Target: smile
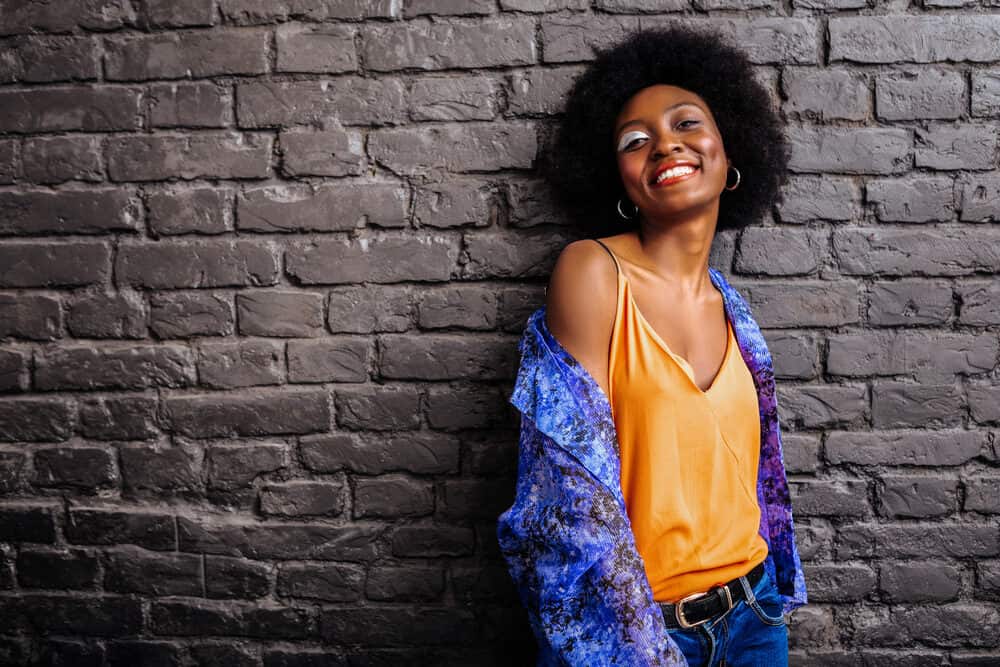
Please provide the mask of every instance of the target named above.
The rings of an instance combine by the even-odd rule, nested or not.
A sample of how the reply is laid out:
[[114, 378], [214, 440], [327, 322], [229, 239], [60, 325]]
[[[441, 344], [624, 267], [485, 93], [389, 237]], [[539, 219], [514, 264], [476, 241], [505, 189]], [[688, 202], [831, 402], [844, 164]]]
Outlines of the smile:
[[687, 179], [693, 177], [698, 171], [697, 167], [684, 165], [664, 171], [656, 181], [652, 185], [653, 188], [667, 186]]

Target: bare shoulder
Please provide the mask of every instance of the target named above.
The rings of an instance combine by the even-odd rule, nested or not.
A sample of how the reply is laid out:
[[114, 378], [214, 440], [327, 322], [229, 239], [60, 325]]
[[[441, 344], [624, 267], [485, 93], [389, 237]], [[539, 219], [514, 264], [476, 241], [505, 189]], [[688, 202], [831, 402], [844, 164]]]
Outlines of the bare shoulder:
[[562, 250], [553, 270], [546, 295], [546, 323], [552, 333], [564, 348], [583, 365], [603, 389], [607, 391], [607, 367], [609, 346], [617, 303], [617, 273], [612, 257], [594, 240], [581, 240], [570, 243]]

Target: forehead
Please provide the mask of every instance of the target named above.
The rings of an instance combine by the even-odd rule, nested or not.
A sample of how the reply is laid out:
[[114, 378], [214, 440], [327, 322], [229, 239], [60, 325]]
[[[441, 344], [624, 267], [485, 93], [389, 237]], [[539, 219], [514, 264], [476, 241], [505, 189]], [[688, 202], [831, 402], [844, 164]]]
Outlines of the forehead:
[[624, 103], [616, 119], [617, 123], [619, 123], [646, 115], [658, 115], [665, 108], [684, 102], [695, 104], [710, 114], [710, 110], [706, 102], [698, 95], [692, 91], [676, 86], [665, 84], [655, 84], [642, 89], [637, 92]]

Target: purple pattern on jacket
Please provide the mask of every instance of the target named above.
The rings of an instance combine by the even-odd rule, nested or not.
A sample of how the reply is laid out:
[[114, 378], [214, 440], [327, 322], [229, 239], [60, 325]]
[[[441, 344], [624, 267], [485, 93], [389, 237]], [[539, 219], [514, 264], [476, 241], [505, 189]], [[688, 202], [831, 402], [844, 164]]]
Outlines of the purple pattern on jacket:
[[[581, 365], [557, 341], [546, 326], [544, 306], [531, 314], [519, 346], [521, 362], [511, 402], [522, 413], [515, 503], [498, 517], [497, 538], [540, 648], [538, 666], [573, 665], [688, 665], [668, 633], [636, 548], [620, 482], [620, 454], [608, 397]], [[805, 583], [794, 534], [792, 512], [783, 459], [772, 363], [766, 343], [746, 301], [715, 268], [709, 267], [710, 278], [723, 297], [725, 312], [757, 389], [761, 428], [761, 446], [757, 490], [761, 519], [759, 531], [770, 549], [764, 565], [781, 593], [786, 613], [807, 603]]]

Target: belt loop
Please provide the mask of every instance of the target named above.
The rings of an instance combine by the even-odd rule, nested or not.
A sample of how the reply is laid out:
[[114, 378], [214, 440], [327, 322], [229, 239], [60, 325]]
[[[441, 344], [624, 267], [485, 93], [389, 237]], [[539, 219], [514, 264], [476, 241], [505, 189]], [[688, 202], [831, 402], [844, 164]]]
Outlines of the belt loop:
[[744, 590], [747, 602], [748, 605], [752, 605], [756, 599], [754, 595], [753, 591], [746, 576], [742, 574], [739, 578], [740, 583]]

